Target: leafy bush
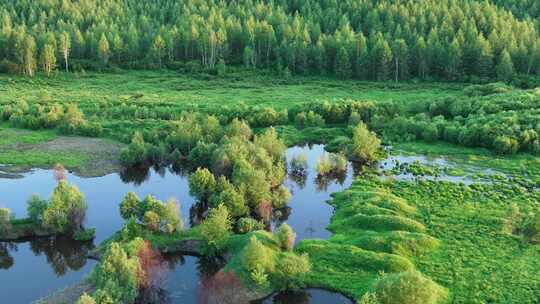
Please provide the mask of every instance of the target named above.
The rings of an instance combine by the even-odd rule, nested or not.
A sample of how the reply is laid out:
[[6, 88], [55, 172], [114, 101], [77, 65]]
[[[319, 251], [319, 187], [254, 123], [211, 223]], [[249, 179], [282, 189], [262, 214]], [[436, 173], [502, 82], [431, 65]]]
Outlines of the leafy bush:
[[302, 281], [301, 276], [309, 272], [311, 267], [307, 254], [299, 255], [289, 252], [280, 254], [277, 260], [276, 271], [273, 275], [276, 277], [275, 282], [278, 287], [283, 290], [296, 289], [304, 287]]
[[224, 205], [219, 205], [218, 207], [210, 210], [207, 218], [201, 223], [199, 227], [201, 235], [206, 242], [208, 247], [206, 248], [209, 254], [215, 254], [222, 250], [228, 238], [229, 238], [232, 227], [232, 225], [229, 213], [227, 209]]
[[277, 231], [275, 235], [281, 248], [284, 250], [288, 250], [289, 251], [293, 249], [295, 243], [296, 235], [292, 229], [288, 224], [284, 223], [282, 224], [281, 224]]
[[41, 223], [42, 222], [44, 213], [48, 206], [48, 202], [45, 200], [40, 199], [37, 195], [33, 195], [27, 202], [27, 213], [29, 218], [33, 221], [37, 223]]
[[135, 217], [136, 218], [141, 216], [141, 212], [140, 208], [141, 206], [141, 202], [139, 198], [135, 193], [131, 192], [129, 192], [124, 198], [120, 204], [120, 213], [123, 219], [126, 220], [130, 218]]
[[95, 228], [91, 228], [89, 229], [79, 230], [74, 233], [73, 238], [74, 240], [81, 241], [90, 241], [94, 239], [96, 230]]
[[443, 303], [448, 297], [447, 291], [431, 280], [423, 276], [420, 272], [413, 270], [394, 274], [386, 274], [380, 279], [375, 288], [378, 301], [382, 304], [392, 304], [396, 303], [405, 304], [418, 304], [416, 303], [432, 304]]
[[196, 197], [200, 202], [206, 202], [214, 192], [216, 188], [216, 181], [214, 176], [208, 169], [204, 168], [199, 168], [189, 176], [189, 182], [190, 194]]
[[43, 214], [43, 224], [47, 227], [59, 233], [74, 233], [83, 227], [82, 226], [86, 214], [87, 204], [83, 195], [76, 186], [68, 184], [66, 180], [61, 180], [54, 190], [49, 203]]
[[360, 123], [354, 128], [353, 133], [353, 140], [351, 154], [353, 158], [359, 161], [367, 162], [371, 162], [377, 160], [377, 154], [381, 147], [381, 142], [374, 133], [370, 132], [367, 127], [364, 123]]
[[264, 224], [250, 217], [242, 217], [244, 218], [240, 218], [237, 222], [237, 229], [239, 233], [243, 234], [255, 231], [264, 229]]
[[82, 293], [84, 294], [77, 300], [76, 304], [96, 304], [96, 302], [93, 297], [92, 297], [86, 293]]
[[141, 270], [137, 257], [129, 257], [126, 251], [122, 248], [120, 244], [113, 242], [110, 245], [102, 260], [93, 273], [92, 278], [96, 287], [96, 291], [94, 297], [97, 303], [134, 303], [138, 293], [139, 286], [138, 281], [138, 277]]

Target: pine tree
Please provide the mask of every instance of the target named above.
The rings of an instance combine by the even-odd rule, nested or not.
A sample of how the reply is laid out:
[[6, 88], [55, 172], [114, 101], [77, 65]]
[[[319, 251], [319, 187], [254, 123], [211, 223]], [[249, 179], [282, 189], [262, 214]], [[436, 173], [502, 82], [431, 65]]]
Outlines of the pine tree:
[[343, 47], [341, 47], [338, 53], [338, 56], [335, 65], [335, 72], [336, 76], [340, 79], [346, 79], [350, 78], [351, 74], [351, 65], [349, 57], [347, 50]]
[[105, 35], [103, 33], [99, 41], [98, 51], [99, 57], [101, 60], [103, 65], [107, 65], [109, 60], [110, 54], [110, 50], [108, 41]]
[[506, 49], [502, 51], [500, 60], [496, 68], [496, 72], [497, 76], [498, 79], [504, 81], [509, 81], [513, 75], [514, 73], [514, 67], [510, 56], [507, 50]]
[[157, 60], [159, 68], [162, 68], [162, 64], [163, 52], [165, 48], [165, 42], [162, 38], [161, 35], [158, 34], [155, 38], [152, 45], [152, 49], [151, 47], [153, 57]]
[[387, 42], [380, 33], [377, 38], [374, 46], [371, 52], [371, 57], [375, 79], [380, 80], [388, 80], [390, 77], [391, 71], [390, 73], [392, 58], [392, 52]]

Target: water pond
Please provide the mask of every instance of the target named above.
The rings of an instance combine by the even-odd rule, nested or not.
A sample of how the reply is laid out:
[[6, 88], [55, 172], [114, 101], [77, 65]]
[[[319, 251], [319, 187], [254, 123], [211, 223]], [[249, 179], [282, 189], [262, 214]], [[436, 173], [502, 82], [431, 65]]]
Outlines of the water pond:
[[[66, 286], [75, 284], [89, 274], [96, 262], [85, 257], [94, 244], [76, 242], [61, 238], [44, 238], [15, 243], [0, 243], [0, 293], [13, 304], [28, 303]], [[76, 185], [85, 195], [88, 202], [86, 227], [96, 227], [96, 245], [120, 229], [123, 223], [118, 210], [118, 205], [127, 192], [132, 191], [140, 197], [152, 195], [161, 200], [175, 198], [180, 202], [182, 215], [186, 224], [191, 224], [196, 213], [190, 210], [196, 200], [190, 196], [187, 176], [167, 168], [160, 168], [120, 174], [116, 173], [94, 178], [83, 178], [67, 173], [67, 180]], [[297, 241], [308, 238], [329, 238], [330, 232], [326, 229], [334, 210], [327, 202], [331, 193], [347, 189], [352, 182], [354, 169], [349, 163], [347, 173], [329, 178], [318, 178], [315, 170], [317, 159], [326, 152], [322, 145], [289, 148], [286, 153], [288, 162], [296, 155], [303, 154], [307, 157], [308, 169], [303, 176], [288, 176], [284, 184], [293, 193], [287, 209], [283, 210], [273, 223], [274, 227], [285, 221], [297, 232]], [[160, 296], [160, 303], [205, 303], [204, 294], [207, 287], [204, 281], [207, 276], [219, 269], [219, 265], [190, 256], [167, 256], [168, 266], [166, 281], [166, 292]], [[56, 184], [52, 170], [35, 169], [16, 178], [10, 178], [0, 175], [0, 207], [8, 207], [19, 217], [26, 217], [26, 200], [34, 193], [46, 199], [50, 196]], [[381, 171], [392, 172], [389, 177], [404, 180], [414, 180], [417, 176], [399, 168], [403, 164], [419, 164], [434, 167], [452, 168], [453, 164], [443, 158], [429, 158], [421, 155], [413, 156], [394, 153], [377, 165]], [[339, 294], [316, 289], [307, 289], [301, 292], [276, 294], [257, 303], [352, 303], [349, 299]], [[443, 170], [437, 172], [437, 176], [422, 176], [426, 178], [471, 184], [473, 180], [468, 177], [452, 175]]]
[[[79, 243], [59, 238], [45, 238], [17, 243], [0, 243], [0, 292], [11, 304], [28, 303], [66, 286], [77, 283], [91, 271], [96, 262], [86, 259], [87, 252], [92, 248], [92, 244]], [[102, 177], [90, 178], [83, 178], [67, 173], [67, 180], [76, 185], [85, 195], [88, 202], [86, 227], [96, 227], [96, 244], [105, 239], [121, 228], [123, 222], [118, 211], [118, 204], [127, 192], [132, 191], [141, 197], [152, 195], [161, 200], [175, 198], [181, 203], [181, 210], [185, 223], [190, 223], [190, 209], [195, 203], [194, 197], [190, 197], [187, 176], [163, 168], [159, 170], [151, 169], [144, 172], [132, 172], [128, 174], [110, 174]], [[309, 169], [303, 178], [288, 177], [286, 184], [292, 194], [288, 210], [282, 213], [275, 225], [282, 221], [287, 222], [296, 231], [298, 240], [306, 238], [327, 238], [331, 234], [325, 228], [329, 223], [333, 210], [326, 202], [332, 192], [340, 191], [350, 186], [352, 179], [352, 165], [346, 174], [330, 179], [316, 179], [315, 166], [318, 157], [324, 153], [324, 147], [320, 145], [302, 147], [294, 147], [287, 150], [287, 159], [301, 153], [307, 156]], [[36, 169], [17, 178], [0, 178], [0, 207], [10, 208], [18, 218], [26, 216], [26, 200], [34, 193], [46, 199], [50, 196], [56, 184], [52, 170]], [[201, 303], [200, 289], [201, 279], [207, 271], [211, 271], [212, 266], [194, 257], [180, 256], [170, 260], [170, 269], [166, 282], [168, 291], [163, 302], [172, 303]], [[310, 289], [300, 294], [281, 294], [265, 300], [280, 303], [298, 303], [298, 297], [304, 297], [303, 303], [336, 303], [342, 296], [328, 292]]]

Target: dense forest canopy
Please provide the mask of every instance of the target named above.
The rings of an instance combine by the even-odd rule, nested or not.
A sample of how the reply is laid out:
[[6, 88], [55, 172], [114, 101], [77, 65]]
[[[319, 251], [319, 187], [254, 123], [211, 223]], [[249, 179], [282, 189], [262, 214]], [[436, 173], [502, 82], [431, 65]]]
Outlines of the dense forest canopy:
[[215, 69], [226, 64], [276, 68], [298, 74], [330, 74], [342, 78], [374, 79], [378, 80], [415, 78], [460, 80], [497, 78], [507, 81], [513, 74], [540, 74], [540, 41], [535, 23], [528, 18], [517, 18], [506, 8], [528, 8], [535, 5], [535, 1], [529, 1], [530, 5], [515, 3], [527, 1], [495, 1], [501, 6], [488, 1], [450, 0], [399, 1], [395, 0], [288, 0], [262, 1], [250, 0], [228, 1], [205, 0], [185, 1], [162, 0], [150, 1], [122, 0], [46, 0], [39, 1], [17, 0], [0, 0], [0, 51], [1, 69], [5, 72], [18, 72], [32, 76], [39, 70], [49, 74], [57, 67], [65, 70], [98, 69], [113, 66], [128, 68], [176, 68], [184, 61], [196, 61], [206, 68]]

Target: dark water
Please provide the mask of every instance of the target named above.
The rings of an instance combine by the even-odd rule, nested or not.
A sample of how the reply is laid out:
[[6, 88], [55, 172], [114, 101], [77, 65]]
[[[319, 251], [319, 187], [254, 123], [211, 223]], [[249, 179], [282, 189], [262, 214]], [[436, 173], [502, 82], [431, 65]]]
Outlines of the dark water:
[[[96, 262], [85, 259], [87, 251], [91, 248], [91, 244], [83, 244], [62, 239], [42, 239], [19, 243], [0, 243], [0, 295], [11, 304], [28, 303], [66, 286], [75, 284], [90, 272]], [[189, 210], [195, 201], [189, 194], [187, 177], [175, 173], [168, 169], [155, 170], [151, 169], [147, 172], [135, 172], [129, 175], [113, 174], [95, 178], [83, 178], [67, 173], [67, 180], [75, 185], [85, 194], [88, 204], [86, 227], [96, 227], [96, 243], [105, 239], [121, 228], [123, 221], [119, 214], [118, 205], [127, 192], [132, 191], [142, 197], [152, 195], [161, 200], [175, 198], [180, 202], [182, 215], [185, 223], [189, 223]], [[297, 232], [297, 240], [308, 238], [326, 238], [331, 235], [325, 228], [329, 222], [333, 211], [332, 207], [325, 203], [330, 197], [330, 193], [342, 190], [350, 186], [352, 179], [352, 170], [350, 165], [347, 174], [331, 179], [317, 179], [315, 171], [316, 159], [325, 152], [323, 146], [316, 145], [311, 147], [295, 147], [287, 151], [288, 158], [300, 153], [306, 153], [309, 166], [305, 179], [300, 181], [291, 177], [287, 178], [286, 185], [293, 194], [287, 212], [283, 212], [280, 220], [288, 223]], [[50, 196], [56, 184], [52, 170], [37, 169], [17, 179], [0, 178], [0, 207], [8, 207], [19, 217], [26, 217], [26, 201], [34, 193], [46, 199]], [[211, 263], [203, 262], [194, 257], [175, 257], [166, 281], [167, 298], [169, 303], [201, 303], [201, 277], [212, 269]], [[310, 289], [301, 294], [279, 294], [264, 303], [341, 303], [342, 296], [324, 291]], [[298, 297], [303, 297], [301, 302], [297, 302]]]

